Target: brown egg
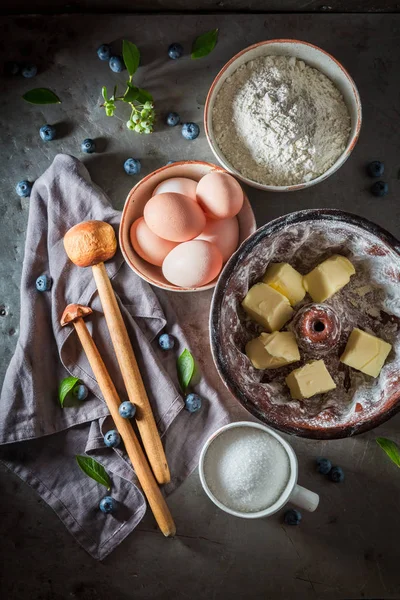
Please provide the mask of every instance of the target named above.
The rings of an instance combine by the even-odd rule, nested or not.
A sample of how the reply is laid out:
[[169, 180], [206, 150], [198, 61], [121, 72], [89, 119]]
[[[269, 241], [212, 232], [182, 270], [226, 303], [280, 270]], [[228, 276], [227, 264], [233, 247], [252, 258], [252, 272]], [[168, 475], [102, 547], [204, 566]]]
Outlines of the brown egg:
[[243, 203], [243, 192], [240, 185], [235, 178], [227, 173], [215, 172], [211, 172], [203, 177], [198, 183], [196, 193], [197, 201], [207, 216], [216, 219], [231, 218], [238, 214], [242, 207]]
[[218, 220], [207, 218], [205, 229], [203, 231], [196, 239], [200, 239], [208, 241], [215, 244], [219, 249], [222, 255], [224, 263], [226, 262], [237, 248], [239, 240], [239, 225], [236, 217], [224, 219]]
[[151, 231], [146, 224], [143, 217], [141, 217], [134, 222], [130, 229], [130, 238], [133, 248], [141, 258], [154, 265], [158, 266], [162, 266], [164, 260], [171, 250], [177, 246], [177, 243], [163, 239], [158, 236]]
[[198, 204], [188, 197], [177, 193], [169, 192], [153, 196], [146, 204], [144, 210], [144, 218], [147, 225], [152, 232], [164, 239], [176, 242], [183, 242], [194, 238], [202, 232], [206, 223], [206, 217]]

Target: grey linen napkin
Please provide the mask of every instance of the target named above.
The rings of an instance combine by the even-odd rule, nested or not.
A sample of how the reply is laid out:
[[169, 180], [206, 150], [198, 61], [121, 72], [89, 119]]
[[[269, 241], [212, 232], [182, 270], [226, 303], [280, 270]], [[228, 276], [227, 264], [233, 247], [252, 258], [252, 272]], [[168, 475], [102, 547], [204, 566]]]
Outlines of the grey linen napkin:
[[[146, 503], [125, 450], [105, 448], [102, 435], [114, 426], [83, 351], [72, 327], [61, 328], [59, 321], [65, 306], [73, 302], [91, 306], [94, 313], [87, 323], [122, 399], [126, 399], [126, 394], [90, 269], [79, 268], [69, 262], [63, 247], [63, 236], [70, 227], [81, 221], [95, 219], [108, 221], [118, 234], [120, 213], [112, 209], [106, 196], [92, 181], [84, 165], [71, 156], [58, 155], [51, 166], [35, 183], [31, 198], [21, 285], [21, 310], [20, 333], [16, 350], [6, 374], [0, 401], [0, 460], [35, 489], [55, 511], [79, 543], [95, 558], [102, 559], [117, 546], [140, 521], [146, 511]], [[179, 390], [176, 371], [176, 355], [188, 345], [165, 292], [152, 288], [129, 269], [119, 252], [106, 265], [124, 317], [159, 429], [162, 435], [173, 480], [164, 489], [167, 494], [173, 491], [196, 466], [200, 449], [207, 437], [216, 429], [229, 420], [229, 415], [204, 376], [195, 388], [206, 399], [200, 412], [191, 414], [186, 411]], [[120, 506], [114, 515], [103, 515], [98, 508], [99, 501], [106, 493], [105, 488], [82, 473], [76, 463], [75, 454], [90, 454], [103, 464], [112, 477], [112, 493]], [[68, 401], [62, 410], [58, 402], [58, 387], [60, 380], [69, 375], [77, 376], [89, 387], [90, 395], [84, 402]], [[172, 352], [163, 352], [157, 345], [157, 334], [165, 327], [176, 337], [177, 346]], [[35, 288], [35, 278], [44, 273], [52, 277], [53, 285], [50, 292], [40, 293]]]

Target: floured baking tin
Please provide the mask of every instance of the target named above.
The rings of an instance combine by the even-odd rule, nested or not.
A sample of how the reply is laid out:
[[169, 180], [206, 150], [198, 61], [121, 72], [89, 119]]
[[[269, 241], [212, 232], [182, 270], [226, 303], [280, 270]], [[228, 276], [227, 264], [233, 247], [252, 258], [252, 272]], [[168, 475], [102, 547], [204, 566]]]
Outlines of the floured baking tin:
[[[341, 438], [364, 432], [379, 425], [400, 409], [400, 243], [390, 234], [378, 226], [358, 216], [335, 210], [306, 210], [293, 213], [277, 219], [260, 228], [243, 243], [223, 269], [214, 293], [210, 319], [211, 346], [216, 367], [225, 384], [246, 409], [266, 424], [290, 434], [319, 439]], [[244, 353], [245, 344], [263, 330], [248, 318], [241, 307], [241, 302], [251, 286], [260, 280], [270, 262], [288, 262], [302, 274], [306, 274], [318, 264], [334, 254], [348, 256], [357, 271], [348, 285], [323, 304], [336, 314], [340, 323], [338, 339], [330, 351], [325, 349], [319, 357], [315, 347], [301, 346], [301, 362], [274, 370], [256, 370]], [[379, 377], [375, 379], [348, 367], [339, 361], [350, 333], [355, 326], [383, 339], [393, 346]], [[316, 396], [302, 402], [292, 400], [284, 380], [290, 371], [317, 357], [323, 359], [337, 386], [336, 390]], [[295, 325], [299, 310], [312, 301], [307, 297], [295, 307], [293, 319], [283, 328], [290, 330]]]

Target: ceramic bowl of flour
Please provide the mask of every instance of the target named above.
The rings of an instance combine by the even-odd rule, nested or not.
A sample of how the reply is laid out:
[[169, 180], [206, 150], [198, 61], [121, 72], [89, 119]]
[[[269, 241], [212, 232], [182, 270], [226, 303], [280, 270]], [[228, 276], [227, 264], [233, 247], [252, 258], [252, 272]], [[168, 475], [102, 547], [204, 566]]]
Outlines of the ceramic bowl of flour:
[[269, 191], [293, 191], [305, 188], [323, 181], [338, 170], [350, 155], [358, 139], [362, 122], [361, 100], [356, 86], [350, 75], [334, 57], [312, 44], [296, 40], [279, 39], [261, 42], [243, 50], [231, 59], [218, 74], [212, 84], [207, 97], [204, 115], [205, 130], [210, 147], [222, 166], [250, 186]]

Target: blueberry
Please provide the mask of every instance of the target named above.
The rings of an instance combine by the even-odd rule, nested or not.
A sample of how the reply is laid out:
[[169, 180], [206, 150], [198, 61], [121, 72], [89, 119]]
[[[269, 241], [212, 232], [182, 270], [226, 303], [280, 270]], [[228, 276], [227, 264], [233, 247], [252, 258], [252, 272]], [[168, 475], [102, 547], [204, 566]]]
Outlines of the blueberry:
[[109, 430], [104, 436], [104, 442], [107, 447], [111, 447], [114, 448], [118, 446], [119, 446], [121, 440], [118, 431], [114, 430]]
[[290, 509], [285, 512], [284, 516], [284, 520], [285, 524], [292, 526], [296, 526], [300, 524], [302, 517], [301, 513], [298, 510], [294, 509]]
[[88, 394], [88, 390], [87, 386], [81, 383], [77, 383], [74, 387], [72, 391], [73, 396], [77, 398], [77, 400], [82, 401], [83, 401], [87, 398]]
[[45, 274], [40, 276], [36, 279], [36, 289], [41, 292], [49, 291], [51, 289], [52, 285], [52, 279], [46, 275]]
[[55, 127], [48, 124], [46, 124], [40, 128], [40, 136], [43, 141], [51, 141], [55, 139], [56, 135], [56, 131]]
[[37, 75], [37, 67], [34, 65], [24, 65], [21, 70], [21, 73], [23, 77], [27, 78], [31, 78]]
[[21, 197], [29, 197], [31, 193], [32, 187], [32, 183], [26, 180], [21, 180], [16, 186], [16, 190], [17, 194]]
[[108, 61], [110, 59], [111, 55], [111, 49], [109, 45], [107, 44], [102, 44], [97, 50], [97, 54], [100, 60], [104, 61]]
[[382, 181], [377, 181], [372, 185], [370, 189], [372, 194], [377, 197], [381, 197], [386, 196], [389, 190], [388, 185], [386, 182]]
[[185, 407], [190, 413], [194, 413], [200, 410], [202, 405], [202, 400], [200, 396], [196, 394], [192, 393], [191, 393], [186, 396], [185, 401]]
[[17, 62], [11, 61], [10, 61], [5, 63], [4, 67], [4, 71], [6, 75], [16, 75], [20, 72], [20, 67]]
[[125, 65], [122, 57], [120, 56], [112, 56], [109, 60], [109, 65], [110, 69], [114, 72], [119, 73], [125, 70]]
[[329, 473], [329, 477], [332, 481], [337, 483], [343, 481], [345, 477], [342, 468], [338, 466], [334, 466]]
[[136, 175], [140, 173], [141, 169], [141, 162], [137, 159], [132, 158], [128, 158], [124, 163], [124, 168], [125, 172], [129, 175]]
[[177, 161], [171, 161], [173, 160], [169, 161], [165, 164], [168, 165], [173, 164]]
[[81, 150], [86, 153], [94, 153], [95, 151], [95, 141], [92, 139], [88, 138], [84, 140], [81, 145]]
[[174, 43], [169, 46], [168, 50], [168, 54], [171, 59], [175, 60], [180, 58], [183, 54], [183, 48], [181, 44], [177, 43]]
[[328, 459], [320, 457], [316, 459], [317, 467], [317, 471], [320, 473], [325, 475], [329, 473], [332, 467], [331, 463]]
[[384, 171], [384, 165], [385, 164], [380, 161], [372, 161], [372, 162], [368, 164], [367, 169], [368, 175], [375, 178], [376, 177], [380, 177], [383, 175]]
[[101, 511], [105, 514], [110, 514], [114, 512], [116, 508], [116, 503], [114, 499], [110, 496], [105, 496], [100, 502], [99, 507]]
[[135, 404], [134, 404], [129, 401], [125, 401], [120, 404], [119, 409], [119, 414], [124, 418], [129, 419], [133, 418], [136, 412], [136, 408]]
[[158, 338], [159, 345], [162, 350], [171, 350], [174, 348], [175, 342], [174, 338], [170, 335], [166, 333], [163, 334]]
[[178, 113], [174, 112], [170, 112], [167, 116], [166, 118], [166, 122], [169, 126], [173, 127], [179, 124], [180, 120], [180, 117]]
[[193, 140], [197, 138], [199, 134], [199, 127], [196, 123], [191, 122], [183, 124], [182, 128], [182, 132], [181, 132], [183, 137], [188, 140]]

